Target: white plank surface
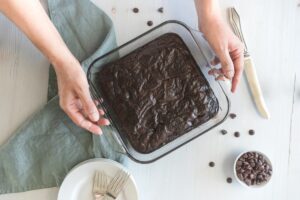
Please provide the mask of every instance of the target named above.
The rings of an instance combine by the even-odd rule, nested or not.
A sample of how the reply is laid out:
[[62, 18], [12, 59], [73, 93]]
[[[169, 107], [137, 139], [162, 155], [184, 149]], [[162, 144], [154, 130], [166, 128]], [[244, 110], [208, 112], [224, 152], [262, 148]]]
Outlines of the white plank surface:
[[295, 49], [291, 53], [291, 57], [293, 66], [296, 70], [294, 87], [293, 110], [291, 124], [290, 146], [289, 151], [290, 152], [289, 159], [288, 187], [288, 199], [294, 199], [299, 198], [299, 189], [294, 186], [299, 184], [300, 174], [300, 149], [299, 145], [300, 137], [300, 122], [299, 124], [300, 116], [300, 69], [299, 64], [300, 42], [300, 37], [299, 39], [300, 31], [300, 0], [298, 6], [298, 11], [295, 13], [297, 20], [294, 33], [297, 37], [296, 36], [294, 41], [292, 49]]
[[[300, 147], [298, 143], [299, 139], [300, 99], [300, 72], [295, 73], [300, 64], [299, 58], [300, 48], [300, 11], [297, 0], [246, 0], [242, 1], [232, 0], [222, 0], [221, 5], [225, 15], [225, 9], [229, 6], [235, 6], [241, 15], [245, 35], [251, 53], [256, 63], [258, 74], [268, 107], [271, 113], [271, 119], [267, 121], [259, 117], [253, 104], [244, 77], [236, 95], [231, 95], [232, 109], [239, 116], [234, 120], [228, 119], [224, 124], [160, 160], [152, 164], [142, 165], [130, 161], [128, 167], [136, 178], [142, 200], [164, 199], [218, 200], [216, 199], [233, 200], [238, 199], [297, 200], [299, 197], [297, 185], [300, 178]], [[45, 102], [48, 64], [46, 60], [14, 26], [1, 16], [0, 25], [0, 44], [0, 143], [3, 143], [16, 127]], [[124, 43], [148, 29], [146, 22], [150, 19], [156, 24], [168, 19], [178, 19], [195, 28], [197, 23], [193, 0], [156, 0], [150, 1], [128, 0], [93, 0], [97, 5], [105, 10], [112, 18], [115, 24], [119, 44]], [[226, 183], [226, 177], [232, 176], [232, 164], [235, 157], [240, 152], [249, 149], [260, 150], [268, 155], [273, 162], [275, 172], [271, 183], [263, 189], [257, 190], [248, 190], [242, 187], [235, 182], [230, 185]], [[0, 196], [0, 200], [37, 199], [55, 200], [58, 190], [54, 188], [24, 193], [5, 195]], [[225, 136], [218, 134], [221, 127], [226, 129], [231, 133]], [[246, 131], [251, 128], [256, 130], [256, 136], [249, 136]], [[165, 9], [165, 14], [160, 14], [155, 10], [162, 5]], [[216, 161], [216, 168], [208, 168], [208, 161]], [[232, 133], [237, 130], [241, 132], [241, 138], [234, 138]], [[140, 11], [137, 15], [130, 11], [134, 7], [138, 7]]]

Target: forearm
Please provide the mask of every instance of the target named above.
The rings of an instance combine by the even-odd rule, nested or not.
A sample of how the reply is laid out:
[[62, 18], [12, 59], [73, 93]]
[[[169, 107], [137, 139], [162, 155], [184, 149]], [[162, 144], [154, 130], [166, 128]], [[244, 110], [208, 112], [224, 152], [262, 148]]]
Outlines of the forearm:
[[0, 11], [2, 12], [21, 29], [36, 46], [37, 46], [56, 68], [59, 66], [67, 66], [60, 63], [66, 60], [75, 59], [68, 49], [55, 27], [52, 23], [44, 9], [41, 4], [39, 0], [0, 0]]
[[200, 24], [205, 20], [212, 19], [219, 15], [220, 13], [219, 3], [218, 0], [195, 0], [196, 9], [198, 14], [199, 20], [199, 24]]

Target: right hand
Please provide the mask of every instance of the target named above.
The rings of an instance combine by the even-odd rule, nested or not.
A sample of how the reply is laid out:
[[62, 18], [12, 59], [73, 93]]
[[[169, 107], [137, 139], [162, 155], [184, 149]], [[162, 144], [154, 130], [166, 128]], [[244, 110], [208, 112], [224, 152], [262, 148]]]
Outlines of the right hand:
[[210, 45], [213, 49], [217, 56], [212, 62], [211, 64], [214, 65], [221, 63], [221, 69], [214, 69], [210, 71], [210, 74], [216, 74], [218, 80], [224, 80], [224, 77], [232, 81], [232, 87], [230, 91], [235, 92], [239, 83], [243, 70], [244, 57], [243, 53], [244, 51], [244, 47], [240, 40], [235, 36], [229, 27], [218, 13], [214, 14], [211, 14], [207, 16], [203, 15], [200, 21], [200, 28]]
[[90, 95], [88, 82], [84, 72], [79, 62], [74, 58], [73, 58], [68, 61], [55, 65], [55, 69], [57, 76], [58, 85], [60, 101], [60, 106], [72, 120], [78, 126], [98, 135], [102, 134], [101, 126], [109, 125], [109, 120], [100, 117], [104, 115], [104, 110], [98, 110], [95, 104]]

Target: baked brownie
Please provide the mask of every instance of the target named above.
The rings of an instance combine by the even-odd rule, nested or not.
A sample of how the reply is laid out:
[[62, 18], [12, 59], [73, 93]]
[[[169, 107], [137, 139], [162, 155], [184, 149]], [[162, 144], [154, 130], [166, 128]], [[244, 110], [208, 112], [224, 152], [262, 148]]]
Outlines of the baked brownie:
[[172, 33], [168, 33], [135, 50], [129, 54], [114, 62], [105, 65], [97, 75], [97, 83], [101, 93], [110, 110], [114, 113], [120, 132], [125, 134], [134, 149], [142, 153], [149, 153], [204, 123], [215, 116], [219, 108], [218, 102], [214, 94], [185, 44], [180, 37]]

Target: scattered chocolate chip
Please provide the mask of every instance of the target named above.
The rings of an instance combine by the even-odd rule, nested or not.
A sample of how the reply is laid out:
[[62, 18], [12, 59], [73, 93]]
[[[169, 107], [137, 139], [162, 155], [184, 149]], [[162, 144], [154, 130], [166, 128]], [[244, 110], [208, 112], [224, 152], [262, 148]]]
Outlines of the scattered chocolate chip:
[[229, 114], [230, 118], [234, 119], [238, 116], [234, 113], [231, 113]]
[[229, 177], [226, 179], [227, 183], [230, 183], [228, 184], [232, 183], [232, 179], [233, 178]]
[[152, 21], [148, 21], [147, 24], [148, 26], [152, 26], [153, 24], [153, 22]]
[[236, 137], [240, 137], [240, 133], [237, 131], [235, 132], [234, 133], [235, 138]]
[[227, 134], [228, 132], [226, 130], [222, 129], [221, 132], [223, 135]]
[[164, 8], [162, 7], [161, 6], [158, 10], [158, 12], [163, 13], [164, 12]]
[[213, 162], [209, 162], [209, 166], [212, 167], [216, 166], [215, 165], [215, 163]]
[[236, 165], [236, 169], [237, 177], [246, 184], [250, 186], [253, 185], [260, 185], [266, 183], [271, 178], [272, 172], [272, 167], [267, 161], [264, 157], [264, 156], [256, 152], [250, 152], [243, 154], [237, 161]]
[[134, 9], [133, 7], [133, 12], [136, 13], [140, 12], [139, 11], [139, 9], [135, 7]]
[[249, 130], [249, 135], [254, 135], [255, 133], [256, 132], [252, 129]]
[[116, 8], [114, 7], [112, 7], [111, 11], [114, 15], [116, 12]]

